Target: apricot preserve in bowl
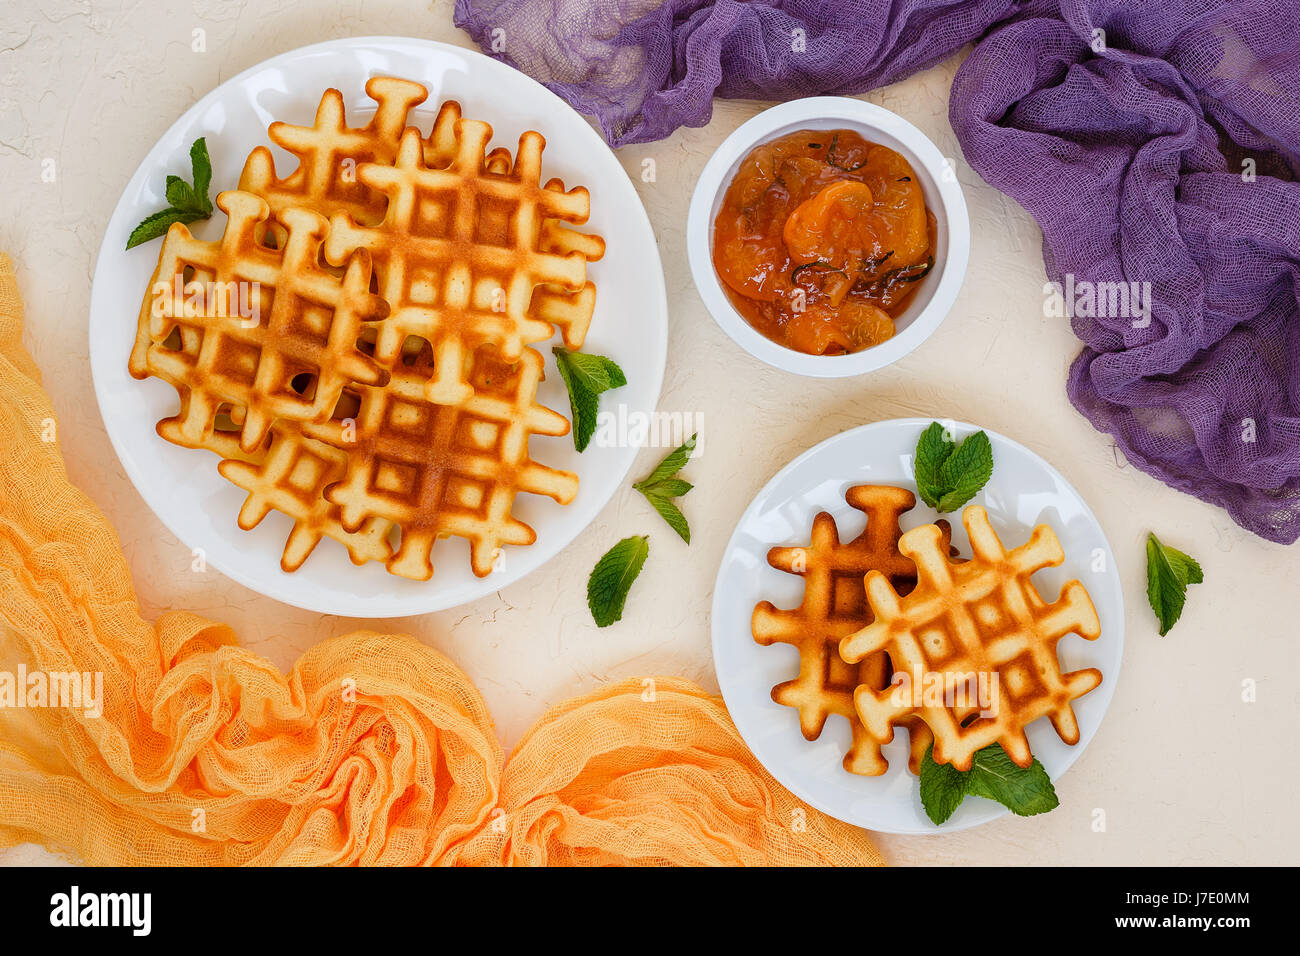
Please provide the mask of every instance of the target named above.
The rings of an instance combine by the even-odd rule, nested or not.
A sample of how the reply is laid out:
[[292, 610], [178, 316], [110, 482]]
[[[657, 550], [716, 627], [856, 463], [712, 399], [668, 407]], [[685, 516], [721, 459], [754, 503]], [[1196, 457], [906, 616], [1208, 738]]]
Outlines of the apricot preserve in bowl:
[[803, 374], [826, 376], [851, 375], [881, 367], [908, 352], [933, 331], [952, 306], [966, 268], [970, 239], [964, 199], [948, 164], [924, 135], [898, 116], [861, 100], [826, 97], [792, 101], [764, 112], [738, 129], [709, 161], [693, 196], [688, 222], [688, 249], [697, 287], [715, 319], [730, 336], [761, 360]]

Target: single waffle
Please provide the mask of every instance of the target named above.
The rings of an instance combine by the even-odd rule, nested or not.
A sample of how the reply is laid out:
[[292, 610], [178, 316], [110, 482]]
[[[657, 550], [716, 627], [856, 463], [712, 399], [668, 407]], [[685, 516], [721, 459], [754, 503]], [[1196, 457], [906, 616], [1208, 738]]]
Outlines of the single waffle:
[[357, 169], [364, 163], [392, 164], [410, 110], [427, 99], [427, 89], [419, 83], [391, 77], [373, 77], [366, 83], [366, 92], [377, 105], [376, 111], [365, 127], [348, 127], [342, 93], [334, 88], [323, 93], [312, 127], [302, 127], [276, 121], [269, 126], [268, 137], [299, 160], [297, 167], [284, 178], [278, 177], [271, 151], [262, 145], [254, 149], [245, 162], [238, 188], [262, 196], [269, 204], [277, 223], [285, 209], [308, 208], [328, 218], [337, 213], [347, 213], [360, 223], [373, 226], [383, 219], [388, 199], [358, 180]]
[[[219, 242], [198, 241], [183, 224], [173, 224], [165, 237], [156, 271], [142, 305], [129, 370], [138, 379], [154, 374], [177, 386], [183, 407], [167, 432], [177, 443], [201, 449], [212, 433], [216, 414], [223, 405], [239, 409], [242, 416], [241, 447], [247, 453], [262, 445], [274, 421], [320, 422], [329, 416], [346, 384], [382, 385], [389, 373], [356, 348], [364, 325], [382, 319], [387, 309], [382, 299], [369, 293], [370, 263], [364, 252], [351, 258], [341, 279], [317, 264], [327, 225], [323, 217], [307, 209], [288, 209], [283, 215], [288, 237], [282, 249], [271, 249], [256, 240], [270, 212], [266, 201], [249, 193], [229, 190], [217, 196], [217, 205], [230, 217]], [[248, 318], [229, 308], [233, 296], [244, 296], [257, 312]]]
[[[508, 173], [500, 156], [490, 162], [485, 150], [493, 130], [484, 122], [454, 118], [454, 153], [445, 167], [432, 169], [425, 160], [428, 152], [440, 163], [451, 150], [444, 131], [436, 131], [429, 146], [414, 127], [404, 132], [393, 165], [362, 164], [357, 172], [361, 182], [389, 199], [382, 223], [370, 228], [344, 212], [333, 217], [324, 250], [327, 261], [339, 266], [358, 250], [368, 251], [374, 260], [379, 292], [392, 309], [377, 338], [375, 359], [390, 368], [408, 338], [416, 337], [433, 345], [435, 369], [426, 386], [430, 401], [453, 405], [465, 402], [473, 392], [466, 376], [469, 358], [480, 345], [493, 344], [507, 362], [516, 360], [527, 345], [550, 338], [554, 323], [565, 329], [568, 342], [589, 323], [595, 297], [586, 293], [588, 253], [604, 243], [597, 237], [577, 238], [559, 223], [585, 223], [589, 213], [589, 195], [584, 187], [566, 191], [539, 185], [543, 137], [534, 131], [524, 132]], [[534, 310], [533, 297], [542, 288], [543, 302]], [[445, 107], [440, 117], [445, 128], [450, 111]]]
[[[804, 577], [804, 593], [800, 606], [786, 611], [765, 600], [754, 608], [751, 633], [759, 644], [787, 643], [798, 649], [800, 660], [799, 677], [772, 688], [773, 701], [798, 709], [801, 729], [806, 739], [818, 739], [828, 716], [835, 713], [849, 720], [853, 740], [842, 764], [847, 772], [869, 776], [883, 774], [889, 767], [878, 742], [867, 733], [854, 710], [853, 693], [860, 684], [877, 691], [888, 687], [892, 668], [885, 652], [874, 653], [850, 665], [839, 656], [839, 640], [861, 629], [871, 618], [864, 590], [864, 575], [873, 571], [886, 576], [902, 594], [916, 585], [916, 565], [898, 550], [901, 515], [915, 505], [914, 493], [898, 487], [864, 485], [848, 488], [845, 500], [868, 517], [864, 531], [850, 542], [842, 543], [833, 517], [824, 511], [815, 517], [808, 547], [773, 547], [767, 555], [771, 567]], [[931, 739], [922, 721], [909, 721], [910, 766], [916, 773]]]
[[433, 575], [431, 551], [438, 538], [449, 535], [469, 539], [472, 571], [482, 577], [491, 572], [503, 545], [529, 545], [536, 539], [534, 530], [511, 514], [516, 495], [521, 492], [546, 495], [565, 505], [577, 492], [577, 476], [535, 463], [528, 452], [530, 435], [564, 436], [569, 430], [568, 419], [534, 402], [544, 360], [536, 350], [527, 349], [513, 362], [504, 361], [491, 346], [476, 352], [469, 374], [473, 394], [460, 406], [430, 402], [424, 390], [434, 363], [431, 348], [423, 347], [416, 355], [406, 355], [385, 387], [356, 387], [359, 403], [355, 417], [302, 428], [306, 435], [345, 451], [345, 469], [340, 480], [324, 489], [325, 499], [338, 506], [343, 529], [353, 533], [377, 518], [400, 529], [400, 545], [386, 566], [393, 573], [421, 581]]
[[[878, 570], [866, 575], [866, 595], [875, 620], [841, 640], [840, 653], [847, 662], [857, 663], [883, 650], [910, 682], [908, 690], [859, 687], [854, 694], [856, 711], [868, 735], [881, 745], [892, 739], [894, 724], [919, 716], [934, 734], [934, 761], [968, 771], [975, 751], [998, 742], [1017, 765], [1028, 768], [1033, 760], [1024, 728], [1039, 717], [1048, 716], [1062, 740], [1073, 745], [1080, 737], [1071, 701], [1098, 686], [1103, 677], [1095, 667], [1062, 674], [1057, 657], [1057, 642], [1071, 632], [1091, 641], [1100, 636], [1100, 621], [1086, 589], [1076, 579], [1065, 584], [1057, 601], [1046, 603], [1029, 580], [1037, 570], [1062, 564], [1065, 553], [1050, 526], [1038, 525], [1026, 544], [1007, 552], [991, 526], [985, 508], [969, 505], [962, 514], [973, 552], [970, 560], [956, 564], [949, 559], [941, 530], [933, 525], [915, 528], [900, 537], [899, 550], [917, 565], [918, 584], [905, 596]], [[944, 694], [924, 692], [941, 684]], [[984, 696], [972, 684], [988, 689]]]

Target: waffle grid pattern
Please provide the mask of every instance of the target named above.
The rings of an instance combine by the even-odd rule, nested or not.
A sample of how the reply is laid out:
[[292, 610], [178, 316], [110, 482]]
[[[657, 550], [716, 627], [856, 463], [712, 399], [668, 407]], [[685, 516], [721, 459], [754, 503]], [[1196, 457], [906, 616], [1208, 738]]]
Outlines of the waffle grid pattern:
[[[407, 123], [409, 111], [428, 96], [420, 84], [379, 76], [365, 87], [377, 108], [366, 126], [349, 127], [340, 91], [326, 91], [311, 127], [272, 123], [268, 136], [298, 161], [282, 179], [269, 149], [258, 146], [247, 159], [238, 188], [216, 199], [228, 218], [218, 242], [200, 241], [179, 223], [168, 232], [141, 311], [129, 366], [135, 377], [157, 376], [177, 388], [181, 410], [157, 425], [166, 440], [219, 454], [221, 474], [248, 492], [237, 522], [249, 530], [274, 511], [293, 519], [280, 566], [295, 571], [325, 536], [343, 543], [355, 563], [380, 560], [394, 573], [421, 581], [432, 576], [434, 544], [446, 535], [468, 539], [473, 573], [490, 574], [506, 545], [531, 545], [536, 533], [511, 512], [517, 493], [541, 494], [567, 504], [577, 494], [577, 476], [533, 461], [529, 438], [567, 434], [569, 421], [535, 400], [545, 362], [533, 345], [560, 333], [570, 349], [582, 346], [595, 308], [595, 289], [586, 266], [605, 252], [602, 238], [570, 228], [586, 222], [591, 204], [586, 189], [540, 179], [544, 137], [527, 130], [513, 156], [504, 148], [489, 149], [491, 126], [463, 117], [456, 102], [443, 103], [428, 139]], [[213, 307], [218, 292], [251, 287], [256, 319]]]

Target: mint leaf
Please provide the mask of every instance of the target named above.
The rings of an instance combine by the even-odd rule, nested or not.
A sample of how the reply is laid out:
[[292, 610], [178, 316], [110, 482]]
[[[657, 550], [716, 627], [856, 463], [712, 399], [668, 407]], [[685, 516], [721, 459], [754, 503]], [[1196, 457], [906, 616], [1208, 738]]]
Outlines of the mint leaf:
[[1146, 544], [1148, 593], [1149, 602], [1160, 623], [1159, 635], [1164, 636], [1177, 623], [1184, 608], [1188, 584], [1201, 584], [1204, 579], [1203, 572], [1198, 562], [1186, 554], [1163, 544], [1154, 533], [1150, 533]]
[[968, 502], [990, 479], [993, 468], [993, 461], [991, 445], [986, 432], [980, 431], [969, 436], [941, 466], [939, 478], [942, 485], [947, 489], [940, 499], [936, 510], [942, 512], [953, 511]]
[[634, 484], [634, 488], [642, 493], [669, 525], [686, 543], [690, 544], [690, 529], [686, 518], [671, 499], [682, 497], [693, 488], [693, 484], [674, 476], [689, 460], [696, 447], [697, 434], [693, 434], [687, 441], [666, 456], [646, 478]]
[[957, 446], [948, 439], [944, 427], [938, 422], [933, 422], [921, 435], [918, 441], [914, 464], [915, 477], [922, 500], [931, 507], [937, 508], [939, 500], [943, 493], [939, 477], [942, 466]]
[[671, 477], [681, 470], [689, 460], [695, 449], [697, 441], [697, 434], [693, 434], [688, 440], [668, 454], [640, 484], [653, 484]]
[[173, 209], [186, 212], [202, 212], [202, 208], [191, 186], [178, 176], [170, 175], [166, 177], [165, 196]]
[[200, 137], [192, 144], [190, 152], [193, 186], [193, 191], [199, 199], [202, 210], [210, 216], [212, 210], [212, 205], [208, 197], [212, 173], [212, 168], [204, 137]]
[[690, 543], [690, 529], [686, 518], [677, 506], [669, 499], [665, 497], [654, 497], [647, 495], [648, 500], [655, 509], [678, 535], [688, 544]]
[[920, 775], [920, 798], [928, 817], [937, 825], [944, 823], [955, 811], [965, 797], [967, 790], [967, 774], [954, 768], [949, 764], [936, 764], [932, 758], [933, 748], [931, 744], [923, 758]]
[[195, 213], [188, 213], [172, 208], [168, 208], [150, 216], [137, 225], [130, 235], [126, 246], [127, 250], [165, 234], [174, 222], [189, 223], [206, 217]]
[[949, 440], [942, 425], [934, 421], [919, 437], [914, 462], [914, 471], [919, 493], [923, 501], [941, 513], [955, 510], [970, 500], [987, 482], [992, 475], [993, 463], [991, 443], [983, 430], [970, 435], [959, 446]]
[[589, 607], [597, 627], [605, 627], [620, 620], [631, 585], [639, 574], [649, 552], [648, 536], [632, 536], [619, 541], [598, 561], [589, 578], [587, 590]]
[[920, 781], [921, 800], [927, 814], [934, 823], [943, 824], [967, 795], [979, 796], [999, 802], [1017, 815], [1028, 816], [1050, 811], [1060, 804], [1051, 781], [1041, 763], [1035, 758], [1027, 769], [1015, 764], [998, 743], [978, 750], [973, 756], [971, 770], [963, 772], [947, 764], [936, 764], [933, 759], [933, 745], [929, 748], [922, 762]]
[[595, 430], [599, 404], [599, 395], [605, 391], [626, 385], [626, 379], [619, 365], [604, 356], [571, 351], [557, 345], [553, 350], [560, 373], [569, 395], [573, 417], [574, 446], [580, 453], [586, 449]]
[[174, 175], [167, 175], [165, 182], [165, 196], [169, 204], [168, 208], [147, 217], [131, 232], [126, 245], [127, 250], [165, 234], [173, 222], [189, 223], [209, 218], [214, 210], [208, 195], [212, 172], [204, 138], [200, 137], [192, 145], [190, 151], [193, 185]]
[[1059, 806], [1059, 800], [1043, 765], [1035, 757], [1028, 768], [1022, 768], [1015, 764], [1000, 745], [995, 744], [977, 751], [973, 757], [971, 770], [967, 772], [966, 789], [968, 794], [987, 798], [1002, 804], [1017, 815], [1028, 816], [1047, 812]]
[[694, 486], [689, 482], [679, 478], [667, 478], [655, 483], [639, 482], [633, 486], [646, 493], [652, 493], [671, 498], [679, 497], [689, 492]]

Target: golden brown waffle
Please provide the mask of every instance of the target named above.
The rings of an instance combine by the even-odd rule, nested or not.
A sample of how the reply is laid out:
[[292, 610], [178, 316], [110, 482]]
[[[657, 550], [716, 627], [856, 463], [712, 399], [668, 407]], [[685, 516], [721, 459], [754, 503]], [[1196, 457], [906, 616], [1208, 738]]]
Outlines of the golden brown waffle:
[[558, 436], [568, 433], [569, 421], [533, 400], [543, 373], [543, 358], [536, 350], [526, 349], [515, 363], [504, 362], [488, 347], [476, 354], [469, 377], [474, 392], [458, 406], [429, 402], [424, 387], [432, 371], [431, 349], [425, 348], [409, 363], [402, 361], [385, 388], [358, 386], [359, 407], [354, 419], [304, 427], [305, 434], [345, 451], [346, 468], [340, 481], [324, 490], [327, 500], [339, 506], [344, 530], [356, 531], [377, 518], [400, 528], [400, 547], [386, 565], [391, 572], [421, 581], [433, 575], [431, 550], [439, 537], [451, 535], [469, 539], [472, 571], [480, 577], [490, 573], [503, 545], [528, 545], [536, 539], [534, 530], [511, 514], [518, 492], [546, 495], [565, 505], [577, 492], [577, 476], [537, 464], [529, 455], [529, 439], [532, 434]]
[[[872, 617], [865, 598], [864, 577], [871, 570], [886, 576], [902, 594], [911, 589], [916, 580], [915, 564], [898, 550], [901, 515], [915, 506], [915, 496], [908, 490], [887, 486], [853, 486], [845, 493], [849, 505], [867, 514], [867, 527], [853, 540], [842, 544], [833, 516], [823, 511], [815, 517], [808, 547], [773, 547], [767, 557], [773, 568], [804, 577], [804, 595], [798, 608], [783, 610], [764, 600], [754, 608], [751, 631], [759, 644], [787, 643], [798, 649], [800, 661], [799, 677], [772, 688], [773, 701], [798, 709], [801, 729], [806, 739], [818, 739], [828, 716], [836, 713], [850, 721], [853, 742], [842, 763], [847, 771], [861, 775], [882, 775], [888, 768], [879, 743], [867, 733], [856, 714], [852, 695], [860, 684], [878, 691], [888, 686], [892, 670], [885, 652], [869, 655], [853, 665], [842, 660], [838, 650], [839, 640], [861, 629]], [[909, 724], [911, 758], [909, 764], [915, 773], [932, 738], [919, 719]]]
[[[394, 573], [425, 580], [433, 573], [431, 552], [437, 538], [452, 535], [469, 539], [472, 570], [481, 577], [491, 570], [503, 545], [532, 543], [535, 532], [511, 513], [518, 492], [545, 494], [565, 504], [576, 494], [576, 476], [539, 465], [529, 456], [529, 436], [566, 434], [568, 420], [535, 402], [543, 358], [529, 346], [560, 330], [569, 348], [582, 345], [594, 311], [595, 287], [586, 277], [586, 263], [604, 254], [604, 239], [569, 228], [589, 216], [588, 191], [539, 180], [544, 139], [532, 130], [521, 136], [518, 153], [486, 147], [493, 133], [487, 124], [463, 118], [456, 102], [443, 103], [428, 141], [407, 124], [410, 111], [428, 96], [419, 83], [379, 76], [365, 86], [378, 108], [365, 126], [349, 126], [340, 91], [326, 90], [311, 127], [272, 123], [269, 138], [297, 158], [297, 167], [281, 178], [266, 147], [252, 151], [241, 174], [240, 187], [216, 198], [229, 217], [221, 241], [201, 242], [180, 224], [169, 231], [141, 311], [129, 366], [135, 377], [156, 376], [174, 386], [180, 399], [179, 414], [158, 423], [158, 433], [171, 442], [220, 454], [220, 473], [248, 492], [238, 524], [251, 529], [275, 509], [294, 521], [280, 566], [296, 570], [324, 536], [343, 542], [355, 563], [380, 559]], [[249, 290], [257, 318], [249, 320], [218, 302], [225, 290]], [[372, 271], [372, 251], [383, 267]]]
[[[910, 681], [910, 693], [861, 687], [855, 691], [855, 707], [869, 737], [882, 744], [892, 739], [894, 725], [907, 718], [920, 717], [934, 734], [934, 760], [967, 771], [977, 750], [997, 742], [1020, 767], [1033, 762], [1024, 728], [1039, 717], [1048, 716], [1062, 740], [1073, 745], [1080, 735], [1070, 701], [1097, 687], [1103, 677], [1095, 667], [1061, 674], [1056, 649], [1057, 642], [1071, 632], [1092, 641], [1101, 635], [1099, 619], [1086, 589], [1076, 580], [1066, 583], [1057, 602], [1045, 603], [1029, 579], [1037, 570], [1060, 565], [1065, 557], [1059, 541], [1049, 525], [1036, 526], [1028, 542], [1008, 553], [991, 527], [985, 508], [969, 505], [962, 514], [974, 554], [969, 562], [950, 562], [940, 529], [931, 524], [913, 529], [901, 537], [898, 549], [917, 564], [918, 584], [905, 597], [878, 571], [867, 574], [865, 592], [875, 620], [841, 641], [840, 653], [847, 662], [858, 662], [883, 650]], [[983, 707], [969, 681], [982, 677], [990, 694]], [[938, 681], [953, 691], [943, 696], [921, 692]]]
[[[508, 362], [517, 359], [526, 346], [552, 336], [552, 321], [569, 333], [585, 329], [595, 297], [585, 295], [587, 253], [603, 243], [598, 237], [573, 238], [559, 223], [585, 223], [589, 213], [589, 195], [584, 187], [566, 191], [539, 185], [543, 137], [532, 130], [522, 134], [510, 172], [493, 172], [502, 162], [489, 163], [485, 149], [493, 131], [487, 123], [459, 118], [454, 120], [454, 154], [444, 168], [432, 168], [426, 164], [426, 145], [415, 128], [405, 131], [393, 165], [361, 164], [358, 174], [361, 182], [389, 199], [386, 216], [378, 226], [368, 227], [346, 214], [334, 215], [324, 249], [327, 260], [338, 266], [359, 249], [368, 251], [374, 260], [379, 291], [392, 310], [379, 331], [375, 357], [389, 368], [410, 336], [432, 344], [435, 370], [426, 387], [431, 401], [460, 404], [472, 394], [466, 375], [468, 357], [481, 345], [494, 344]], [[439, 162], [450, 149], [445, 132], [435, 131], [431, 152]], [[533, 296], [540, 286], [544, 291], [542, 318], [533, 310]]]
[[342, 93], [330, 88], [323, 95], [312, 127], [300, 127], [281, 122], [272, 123], [267, 132], [272, 141], [299, 159], [297, 167], [285, 178], [278, 178], [270, 149], [259, 145], [247, 159], [237, 188], [260, 195], [268, 202], [276, 219], [288, 208], [308, 208], [328, 218], [336, 213], [347, 213], [360, 223], [373, 226], [383, 219], [387, 201], [385, 196], [372, 190], [358, 179], [357, 170], [362, 163], [392, 164], [409, 111], [427, 98], [427, 89], [419, 83], [389, 77], [373, 77], [366, 83], [366, 92], [377, 104], [376, 112], [365, 127], [348, 127]]
[[[249, 452], [261, 445], [275, 419], [305, 422], [324, 421], [334, 408], [344, 386], [352, 383], [383, 384], [388, 373], [355, 347], [364, 324], [382, 319], [387, 309], [382, 299], [369, 293], [370, 264], [363, 252], [350, 259], [342, 279], [318, 266], [318, 253], [328, 225], [320, 215], [305, 209], [289, 209], [283, 215], [288, 237], [282, 249], [270, 249], [255, 240], [270, 211], [265, 201], [249, 193], [228, 190], [217, 197], [217, 205], [230, 216], [220, 242], [198, 241], [183, 224], [174, 224], [165, 237], [157, 268], [141, 309], [136, 342], [128, 366], [137, 379], [152, 374], [171, 382], [181, 393], [182, 409], [171, 432], [178, 443], [198, 448], [210, 437], [217, 410], [225, 404], [242, 410], [241, 448]], [[232, 312], [228, 301], [243, 287], [259, 313], [250, 319]], [[194, 292], [181, 297], [174, 295], [178, 280]]]
[[[259, 461], [264, 455], [269, 438], [252, 451], [244, 451], [239, 444], [244, 417], [244, 409], [224, 404], [218, 406], [213, 423], [213, 428], [197, 447], [210, 451], [222, 458], [243, 461]], [[175, 418], [163, 420], [157, 423], [156, 430], [159, 435], [174, 444], [191, 447], [196, 447], [182, 435], [181, 422], [186, 418], [189, 399], [189, 389], [182, 381], [176, 380], [159, 371], [150, 372], [172, 385], [181, 397], [181, 414]], [[173, 328], [165, 347], [186, 351], [192, 363], [201, 348], [202, 337], [189, 328], [183, 336], [180, 326]], [[143, 345], [136, 344], [142, 354], [147, 355], [149, 341], [145, 327]]]

